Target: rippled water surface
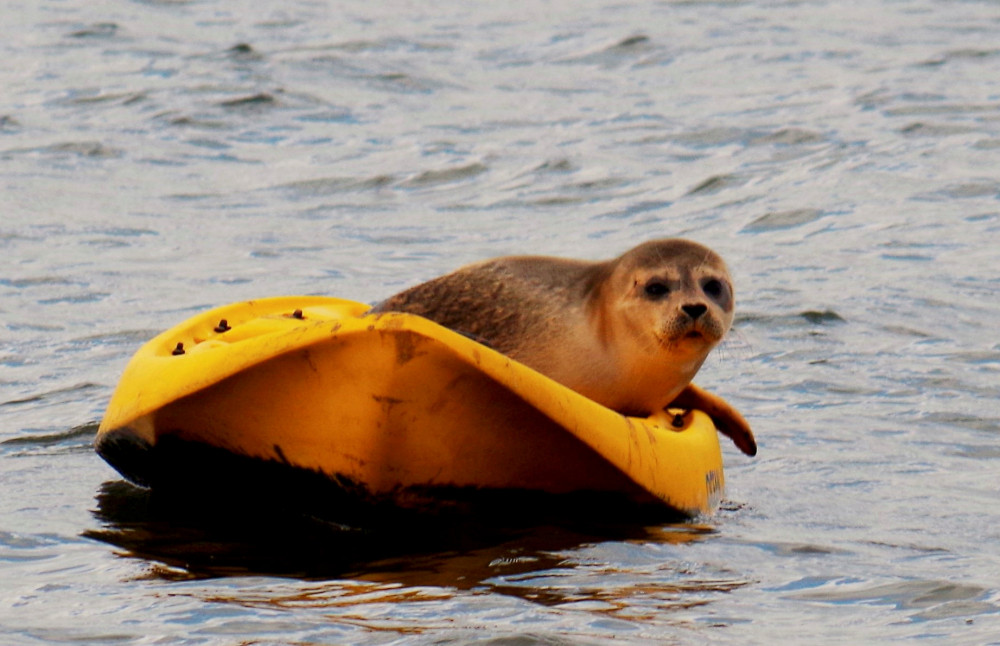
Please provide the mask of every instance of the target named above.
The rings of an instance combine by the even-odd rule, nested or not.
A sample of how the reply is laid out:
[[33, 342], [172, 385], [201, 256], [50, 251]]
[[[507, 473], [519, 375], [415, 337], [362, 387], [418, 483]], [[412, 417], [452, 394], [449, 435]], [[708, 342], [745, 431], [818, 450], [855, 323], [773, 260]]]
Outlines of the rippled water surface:
[[[8, 1], [0, 21], [0, 641], [6, 644], [77, 643], [648, 643], [1000, 643], [1000, 72], [1000, 4], [985, 1], [745, 2], [265, 2], [204, 0]], [[686, 524], [595, 528], [554, 526], [420, 540], [405, 529], [377, 544], [319, 525], [222, 524], [166, 508], [126, 485], [90, 449], [97, 423], [127, 359], [152, 334], [211, 306], [261, 296], [308, 293], [371, 301], [475, 259], [515, 252], [608, 258], [646, 239], [678, 235], [708, 243], [728, 259], [736, 281], [739, 314], [733, 334], [701, 371], [699, 382], [731, 399], [755, 426], [761, 449], [753, 460], [726, 446], [728, 501], [717, 515]]]

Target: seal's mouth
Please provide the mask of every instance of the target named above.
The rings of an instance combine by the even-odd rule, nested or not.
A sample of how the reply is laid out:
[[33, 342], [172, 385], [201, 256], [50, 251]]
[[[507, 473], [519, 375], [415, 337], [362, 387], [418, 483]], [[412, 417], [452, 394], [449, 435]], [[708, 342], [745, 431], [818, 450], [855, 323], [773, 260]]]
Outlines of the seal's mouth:
[[691, 344], [696, 347], [699, 347], [710, 342], [710, 337], [701, 331], [694, 329], [672, 334], [666, 334], [660, 337], [660, 342], [668, 346], [675, 347], [679, 345], [686, 345]]
[[678, 317], [666, 322], [663, 328], [657, 331], [656, 335], [663, 344], [671, 346], [679, 344], [689, 345], [693, 348], [699, 348], [706, 345], [712, 347], [720, 338], [719, 331], [711, 320], [703, 320], [691, 321]]

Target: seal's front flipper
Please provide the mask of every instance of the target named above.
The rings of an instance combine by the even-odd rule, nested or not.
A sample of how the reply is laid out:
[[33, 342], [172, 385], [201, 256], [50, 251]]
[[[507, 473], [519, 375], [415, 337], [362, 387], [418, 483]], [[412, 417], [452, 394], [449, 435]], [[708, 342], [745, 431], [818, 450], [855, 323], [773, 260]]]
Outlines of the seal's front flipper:
[[708, 414], [720, 432], [730, 437], [741, 451], [750, 456], [757, 455], [757, 445], [752, 431], [748, 423], [738, 411], [722, 398], [706, 391], [692, 383], [687, 386], [670, 405], [670, 407], [693, 408], [701, 410]]

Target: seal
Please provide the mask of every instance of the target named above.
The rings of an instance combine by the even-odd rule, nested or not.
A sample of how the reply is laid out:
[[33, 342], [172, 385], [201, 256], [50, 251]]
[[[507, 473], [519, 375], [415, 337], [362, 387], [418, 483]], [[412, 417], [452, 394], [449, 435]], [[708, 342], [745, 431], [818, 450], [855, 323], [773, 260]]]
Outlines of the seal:
[[622, 414], [645, 416], [669, 406], [705, 411], [745, 454], [756, 455], [757, 446], [747, 421], [725, 400], [690, 383], [708, 355], [730, 329], [734, 310], [734, 293], [728, 269], [722, 259], [709, 248], [685, 239], [660, 239], [642, 244], [609, 261], [597, 262], [537, 256], [507, 256], [469, 265], [401, 292], [376, 305], [371, 312], [405, 312], [419, 315], [484, 343], [597, 402]]

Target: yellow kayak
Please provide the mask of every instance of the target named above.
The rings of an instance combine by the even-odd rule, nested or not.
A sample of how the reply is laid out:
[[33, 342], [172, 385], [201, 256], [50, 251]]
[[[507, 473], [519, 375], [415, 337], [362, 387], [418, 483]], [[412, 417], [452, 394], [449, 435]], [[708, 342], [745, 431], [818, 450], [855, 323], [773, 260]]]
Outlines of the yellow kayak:
[[[270, 298], [229, 305], [200, 314], [150, 340], [130, 361], [111, 400], [95, 441], [98, 453], [129, 480], [155, 489], [196, 483], [225, 458], [265, 466], [265, 474], [306, 473], [312, 483], [322, 481], [354, 499], [417, 509], [481, 493], [516, 491], [532, 494], [615, 496], [632, 503], [665, 507], [689, 516], [714, 511], [725, 486], [718, 435], [709, 417], [698, 411], [668, 411], [646, 418], [625, 417], [470, 339], [413, 314], [365, 314], [370, 306], [341, 299], [303, 296]], [[226, 485], [238, 492], [242, 485], [227, 476]]]

